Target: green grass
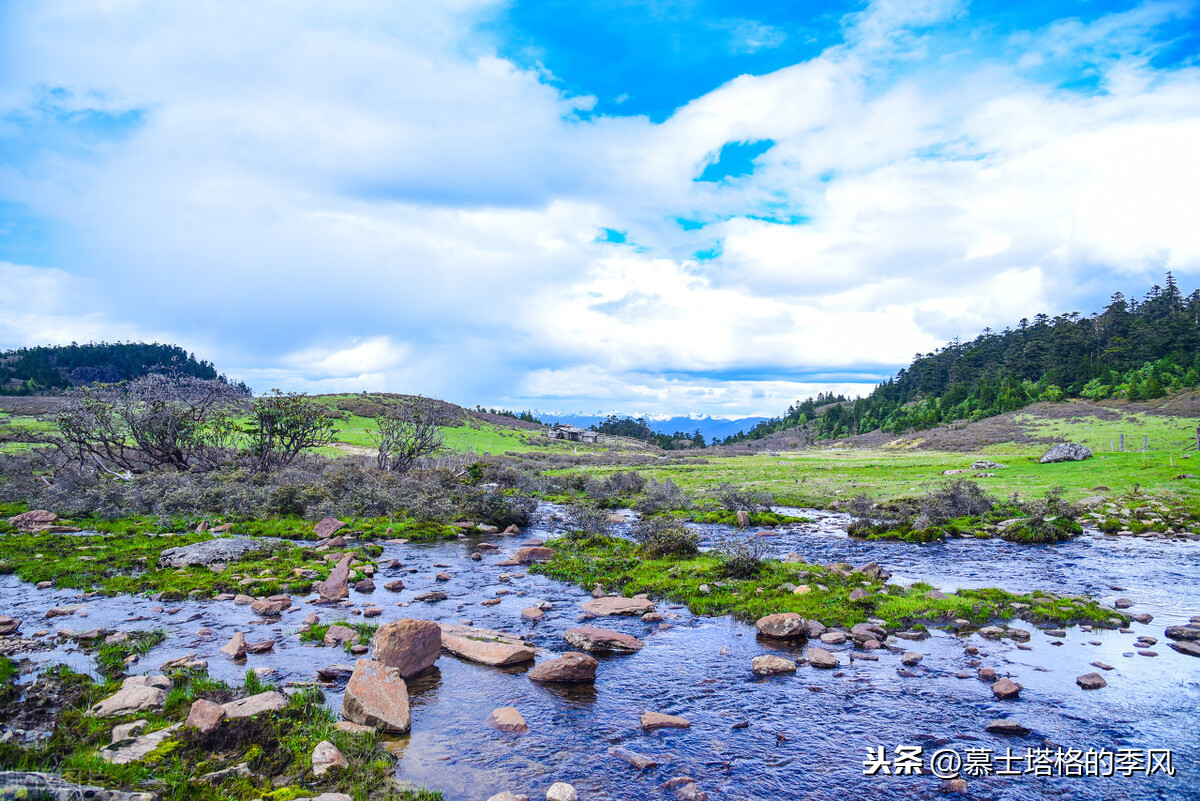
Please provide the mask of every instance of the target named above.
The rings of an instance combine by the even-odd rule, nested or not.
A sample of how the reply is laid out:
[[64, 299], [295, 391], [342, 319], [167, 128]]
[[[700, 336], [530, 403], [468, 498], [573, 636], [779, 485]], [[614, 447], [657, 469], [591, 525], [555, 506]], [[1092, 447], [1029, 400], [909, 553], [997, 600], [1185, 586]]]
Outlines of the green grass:
[[[345, 649], [348, 653], [354, 645], [370, 645], [371, 641], [379, 627], [379, 624], [360, 622], [336, 621], [336, 624], [355, 630], [359, 635], [357, 641], [345, 643]], [[320, 623], [310, 627], [301, 633], [300, 638], [302, 642], [325, 646], [324, 638], [329, 629], [335, 623]]]
[[[112, 789], [155, 791], [166, 801], [216, 801], [223, 799], [282, 801], [329, 792], [346, 792], [358, 801], [440, 801], [442, 794], [432, 791], [400, 792], [389, 783], [396, 764], [376, 735], [350, 735], [333, 728], [337, 718], [329, 709], [319, 688], [293, 693], [284, 711], [224, 722], [212, 734], [204, 735], [193, 729], [182, 729], [143, 761], [120, 766], [105, 763], [95, 750], [109, 742], [113, 725], [142, 716], [148, 719], [150, 732], [185, 718], [193, 700], [201, 697], [220, 703], [235, 698], [236, 691], [202, 673], [180, 672], [172, 676], [173, 685], [163, 714], [141, 713], [122, 719], [101, 720], [84, 714], [89, 706], [113, 690], [116, 684], [99, 685], [60, 666], [51, 672], [64, 686], [72, 687], [77, 701], [61, 713], [50, 740], [28, 749], [13, 742], [0, 743], [0, 769], [53, 771], [71, 780]], [[322, 739], [333, 743], [348, 758], [349, 770], [334, 770], [317, 780], [311, 773], [311, 751]], [[201, 775], [242, 763], [263, 778], [235, 777], [214, 785], [194, 781]], [[248, 676], [244, 694], [271, 688]], [[273, 787], [271, 777], [288, 777], [281, 787]]]
[[[285, 592], [308, 593], [314, 582], [326, 579], [333, 566], [320, 554], [292, 545], [280, 544], [277, 550], [227, 565], [220, 573], [201, 567], [158, 569], [157, 562], [161, 550], [210, 539], [209, 534], [187, 534], [165, 537], [123, 531], [96, 535], [32, 534], [10, 533], [0, 538], [0, 572], [14, 573], [27, 582], [53, 581], [56, 586], [89, 590], [97, 589], [109, 595], [124, 594], [163, 593], [163, 600], [179, 600], [189, 596], [208, 597], [224, 591], [263, 597]], [[353, 550], [365, 564], [371, 562], [368, 550], [378, 553], [378, 545]], [[312, 570], [319, 575], [314, 578], [302, 578], [292, 572], [297, 569]], [[254, 578], [253, 582], [242, 584], [242, 578]]]
[[129, 639], [122, 642], [108, 643], [100, 643], [95, 656], [98, 671], [107, 676], [116, 676], [125, 672], [125, 659], [133, 655], [143, 655], [166, 639], [167, 633], [163, 630], [152, 631], [135, 631], [127, 632]]
[[[649, 559], [638, 553], [635, 544], [620, 538], [601, 537], [583, 541], [562, 538], [546, 543], [557, 552], [552, 562], [531, 566], [531, 571], [588, 588], [599, 582], [607, 591], [619, 590], [626, 595], [645, 593], [652, 597], [686, 604], [693, 613], [703, 615], [730, 614], [749, 623], [771, 613], [794, 612], [831, 626], [850, 626], [876, 616], [887, 620], [892, 627], [920, 624], [945, 625], [959, 617], [978, 625], [1016, 617], [1039, 623], [1062, 625], [1079, 622], [1111, 627], [1110, 617], [1127, 623], [1125, 616], [1103, 608], [1089, 599], [1034, 601], [1043, 594], [1015, 595], [999, 589], [960, 591], [944, 599], [926, 598], [927, 585], [904, 588], [871, 580], [853, 572], [848, 578], [824, 566], [766, 560], [757, 576], [749, 579], [730, 579], [719, 556], [711, 552], [688, 558]], [[798, 595], [785, 585], [808, 585], [809, 592]], [[860, 587], [868, 593], [863, 599], [850, 600], [850, 594]], [[1028, 610], [1011, 606], [1015, 603], [1028, 605]], [[708, 585], [709, 592], [701, 592], [701, 585]]]

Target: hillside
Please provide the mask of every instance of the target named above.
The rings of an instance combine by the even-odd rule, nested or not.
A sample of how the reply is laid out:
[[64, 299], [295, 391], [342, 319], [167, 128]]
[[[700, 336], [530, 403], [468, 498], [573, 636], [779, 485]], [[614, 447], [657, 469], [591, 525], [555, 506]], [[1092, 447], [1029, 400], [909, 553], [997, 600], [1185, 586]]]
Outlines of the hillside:
[[726, 438], [725, 444], [761, 439], [792, 429], [804, 429], [809, 438], [826, 439], [859, 436], [878, 431], [892, 434], [929, 429], [951, 421], [978, 421], [1016, 411], [1034, 403], [1081, 399], [1098, 402], [1110, 399], [1130, 402], [1151, 401], [1168, 396], [1170, 391], [1200, 386], [1200, 289], [1184, 297], [1169, 273], [1165, 288], [1156, 286], [1140, 302], [1116, 293], [1104, 311], [1085, 316], [1073, 311], [1053, 318], [1041, 313], [999, 333], [987, 329], [971, 342], [953, 342], [933, 353], [916, 356], [911, 365], [861, 399], [819, 396], [793, 405], [784, 415], [760, 424], [745, 434]]
[[179, 346], [154, 343], [100, 343], [29, 347], [0, 352], [0, 395], [25, 396], [57, 392], [73, 387], [96, 383], [111, 383], [140, 377], [149, 373], [172, 370], [201, 379], [217, 379], [218, 374], [213, 364], [198, 359]]

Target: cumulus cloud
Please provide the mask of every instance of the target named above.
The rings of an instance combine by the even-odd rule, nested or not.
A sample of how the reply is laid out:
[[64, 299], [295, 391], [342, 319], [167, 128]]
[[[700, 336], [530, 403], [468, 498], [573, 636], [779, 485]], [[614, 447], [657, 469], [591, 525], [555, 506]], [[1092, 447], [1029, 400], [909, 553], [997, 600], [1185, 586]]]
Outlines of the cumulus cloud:
[[[793, 399], [818, 390], [862, 391], [919, 352], [1036, 313], [1086, 308], [1113, 289], [1134, 290], [1165, 272], [1200, 274], [1200, 231], [1188, 211], [1200, 174], [1200, 70], [1153, 67], [1161, 27], [1195, 12], [1176, 3], [1154, 3], [1091, 21], [1067, 20], [1005, 36], [978, 57], [960, 47], [962, 35], [994, 35], [959, 2], [878, 0], [841, 21], [845, 41], [808, 60], [762, 75], [740, 75], [663, 119], [592, 115], [593, 98], [555, 88], [551, 69], [523, 69], [497, 55], [479, 29], [497, 3], [297, 3], [169, 5], [75, 1], [8, 7], [0, 88], [0, 201], [53, 224], [71, 244], [70, 254], [35, 267], [0, 264], [0, 344], [147, 337], [178, 342], [260, 389], [413, 391], [463, 402], [596, 409], [596, 403], [649, 412], [778, 413]], [[750, 174], [703, 182], [695, 180], [729, 142], [770, 142]], [[787, 33], [752, 20], [735, 20], [718, 33], [740, 48], [771, 48]], [[625, 233], [625, 244], [596, 241], [603, 227]], [[1093, 84], [1086, 92], [1062, 84], [1081, 75]]]

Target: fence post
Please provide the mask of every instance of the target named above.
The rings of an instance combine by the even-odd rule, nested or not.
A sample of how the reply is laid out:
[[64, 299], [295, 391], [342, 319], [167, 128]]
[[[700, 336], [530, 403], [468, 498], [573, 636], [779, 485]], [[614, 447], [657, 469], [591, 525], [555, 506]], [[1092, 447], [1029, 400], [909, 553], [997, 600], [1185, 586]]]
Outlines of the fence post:
[[1148, 435], [1144, 436], [1143, 448], [1143, 452], [1148, 452]]
[[1124, 444], [1125, 439], [1125, 435], [1123, 433], [1119, 435], [1119, 450], [1123, 453], [1125, 449]]

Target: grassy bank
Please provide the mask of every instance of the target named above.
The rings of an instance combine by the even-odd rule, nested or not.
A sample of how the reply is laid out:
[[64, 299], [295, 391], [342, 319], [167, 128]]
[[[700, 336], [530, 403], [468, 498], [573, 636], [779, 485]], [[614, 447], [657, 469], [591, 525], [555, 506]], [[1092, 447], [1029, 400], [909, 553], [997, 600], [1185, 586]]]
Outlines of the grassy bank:
[[[1112, 626], [1111, 619], [1127, 622], [1125, 617], [1084, 598], [1060, 598], [1048, 593], [1014, 594], [998, 589], [962, 590], [943, 598], [929, 596], [930, 586], [918, 584], [908, 588], [891, 585], [849, 571], [849, 566], [831, 567], [766, 559], [750, 578], [731, 578], [720, 556], [709, 552], [688, 558], [645, 558], [631, 541], [611, 537], [598, 537], [587, 540], [557, 539], [546, 544], [557, 552], [553, 561], [531, 567], [532, 571], [588, 588], [598, 583], [607, 591], [620, 591], [626, 595], [646, 593], [651, 597], [686, 604], [693, 613], [707, 615], [729, 614], [748, 622], [777, 612], [794, 612], [828, 625], [848, 627], [878, 616], [895, 628], [917, 625], [941, 626], [962, 618], [978, 626], [1015, 617], [1038, 624], [1065, 625], [1075, 623]], [[850, 594], [861, 588], [866, 595], [851, 601]]]
[[[381, 739], [372, 734], [348, 734], [335, 729], [336, 716], [329, 710], [319, 689], [308, 689], [291, 695], [286, 709], [242, 719], [226, 720], [209, 736], [185, 727], [141, 761], [117, 766], [104, 761], [96, 751], [110, 742], [112, 726], [141, 718], [147, 720], [147, 734], [184, 720], [194, 700], [202, 698], [218, 703], [270, 689], [248, 673], [245, 687], [238, 691], [201, 673], [182, 671], [172, 675], [172, 686], [163, 712], [142, 712], [122, 718], [99, 719], [86, 715], [87, 708], [119, 687], [117, 680], [101, 685], [60, 665], [51, 669], [25, 691], [25, 699], [16, 701], [12, 690], [3, 712], [6, 719], [27, 714], [29, 703], [52, 707], [55, 718], [50, 738], [29, 748], [12, 741], [0, 742], [0, 769], [58, 773], [67, 779], [106, 788], [157, 792], [165, 801], [243, 799], [282, 801], [329, 792], [344, 792], [361, 801], [440, 801], [442, 794], [425, 790], [403, 792], [392, 783], [394, 760], [387, 752]], [[334, 744], [349, 761], [349, 769], [333, 770], [318, 779], [311, 771], [311, 753], [323, 739]], [[201, 779], [207, 774], [244, 765], [244, 775], [235, 771], [225, 778]]]

